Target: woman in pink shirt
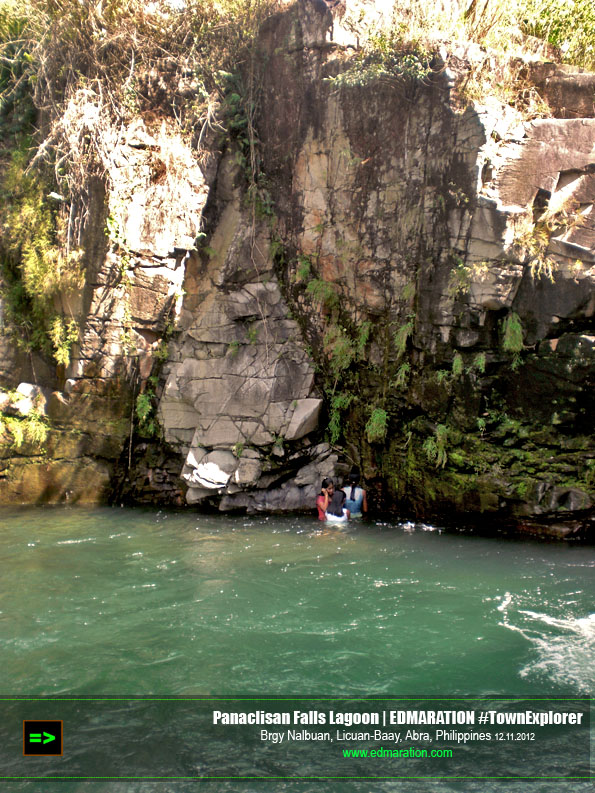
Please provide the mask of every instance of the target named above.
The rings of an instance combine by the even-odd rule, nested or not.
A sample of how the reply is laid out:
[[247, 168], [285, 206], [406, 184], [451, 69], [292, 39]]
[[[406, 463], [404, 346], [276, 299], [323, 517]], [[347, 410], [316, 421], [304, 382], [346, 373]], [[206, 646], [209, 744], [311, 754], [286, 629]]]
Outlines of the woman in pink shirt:
[[316, 505], [318, 509], [318, 519], [322, 521], [326, 521], [326, 512], [334, 492], [334, 484], [331, 478], [324, 478], [321, 485], [321, 490], [316, 500]]

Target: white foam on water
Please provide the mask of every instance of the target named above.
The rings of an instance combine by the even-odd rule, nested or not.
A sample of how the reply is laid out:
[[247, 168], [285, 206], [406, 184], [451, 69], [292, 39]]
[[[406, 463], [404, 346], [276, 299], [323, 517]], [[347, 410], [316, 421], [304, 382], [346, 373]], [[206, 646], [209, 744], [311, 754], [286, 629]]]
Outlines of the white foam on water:
[[595, 665], [593, 661], [595, 654], [595, 613], [582, 617], [560, 617], [525, 609], [515, 609], [511, 615], [510, 605], [515, 603], [513, 596], [507, 591], [498, 609], [503, 615], [501, 625], [522, 635], [532, 646], [535, 657], [519, 670], [519, 675], [524, 678], [547, 678], [559, 685], [569, 687], [584, 695], [590, 694], [595, 688]]
[[497, 607], [499, 612], [506, 612], [506, 610], [510, 604], [512, 600], [512, 596], [510, 592], [506, 592], [503, 598], [503, 600], [501, 604]]

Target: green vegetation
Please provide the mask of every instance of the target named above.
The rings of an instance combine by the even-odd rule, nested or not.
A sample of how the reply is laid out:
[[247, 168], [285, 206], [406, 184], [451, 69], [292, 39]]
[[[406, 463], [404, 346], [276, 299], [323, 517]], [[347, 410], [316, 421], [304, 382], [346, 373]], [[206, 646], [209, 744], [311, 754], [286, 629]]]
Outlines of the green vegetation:
[[[444, 372], [452, 387], [451, 395], [458, 404], [454, 411], [442, 398], [424, 405], [424, 413], [413, 417], [403, 412], [392, 416], [390, 437], [382, 450], [374, 449], [373, 459], [391, 490], [392, 495], [413, 511], [443, 513], [446, 504], [469, 513], [493, 512], [510, 510], [513, 515], [517, 507], [511, 503], [520, 500], [533, 504], [544, 489], [566, 487], [591, 493], [595, 482], [595, 463], [586, 462], [594, 452], [593, 438], [566, 435], [556, 429], [555, 418], [546, 428], [540, 419], [535, 423], [513, 402], [509, 404], [505, 395], [493, 390], [484, 391], [481, 400], [477, 400], [477, 391], [468, 406], [480, 406], [481, 414], [475, 418], [468, 410], [461, 411], [461, 400], [470, 395], [469, 387], [475, 389], [472, 378], [457, 383], [448, 372]], [[429, 373], [421, 376], [429, 382]]]
[[348, 408], [355, 397], [353, 394], [341, 393], [336, 393], [331, 396], [330, 400], [329, 431], [331, 444], [336, 444], [340, 437], [342, 432], [341, 425], [341, 418], [342, 412]]
[[372, 328], [372, 324], [368, 319], [361, 324], [357, 330], [356, 351], [358, 359], [362, 359], [364, 355], [367, 344], [369, 340]]
[[137, 396], [135, 406], [135, 412], [138, 423], [137, 428], [138, 433], [141, 437], [150, 438], [158, 436], [159, 432], [159, 423], [156, 414], [156, 388], [158, 380], [157, 376], [153, 375], [148, 378], [147, 384], [144, 391]]
[[[518, 254], [529, 268], [531, 275], [534, 280], [546, 278], [553, 283], [559, 264], [548, 256], [550, 241], [554, 233], [559, 236], [584, 225], [585, 217], [578, 203], [570, 200], [553, 210], [547, 207], [531, 228], [516, 236], [514, 243]], [[582, 264], [579, 259], [576, 264], [579, 269]]]
[[388, 413], [382, 408], [374, 408], [366, 425], [365, 430], [367, 439], [369, 443], [383, 443], [386, 437], [388, 422]]
[[32, 410], [24, 417], [17, 417], [0, 414], [0, 434], [6, 429], [11, 437], [10, 446], [15, 449], [20, 449], [24, 443], [29, 443], [37, 446], [41, 448], [47, 439], [50, 429], [49, 421], [46, 416], [37, 410]]
[[[413, 364], [404, 358], [415, 328], [415, 315], [412, 304], [416, 294], [415, 280], [408, 281], [402, 288], [399, 303], [381, 317], [357, 319], [359, 312], [338, 290], [339, 285], [321, 278], [318, 271], [319, 253], [291, 255], [288, 260], [294, 263], [295, 271], [287, 276], [290, 299], [296, 301], [296, 315], [302, 318], [302, 328], [309, 341], [308, 352], [316, 361], [316, 369], [321, 377], [327, 401], [329, 419], [328, 428], [329, 439], [334, 445], [343, 437], [355, 446], [367, 440], [379, 445], [385, 440], [389, 419], [398, 410], [397, 403], [402, 396], [397, 396], [396, 391], [405, 387], [410, 379]], [[361, 395], [361, 387], [372, 382], [379, 391], [380, 399], [371, 414], [369, 404]], [[303, 307], [303, 295], [310, 297], [315, 306], [322, 308], [315, 322], [304, 322]], [[403, 318], [399, 327], [393, 318], [395, 314]], [[347, 247], [346, 243], [338, 240], [338, 247]], [[360, 250], [355, 255], [363, 255]]]
[[407, 322], [404, 325], [400, 326], [394, 335], [394, 344], [396, 349], [397, 357], [401, 358], [406, 351], [408, 339], [412, 336], [414, 328], [414, 316], [410, 315]]
[[402, 28], [394, 27], [387, 30], [378, 30], [365, 40], [355, 59], [350, 64], [346, 71], [337, 76], [326, 79], [336, 88], [362, 86], [374, 81], [411, 81], [422, 80], [427, 77], [431, 70], [430, 66], [431, 54], [420, 41], [408, 40]]
[[20, 138], [22, 134], [30, 130], [35, 120], [35, 109], [28, 77], [30, 69], [30, 54], [22, 48], [21, 41], [27, 26], [27, 20], [20, 3], [3, 1], [0, 5], [0, 46], [1, 50], [0, 69], [0, 139]]
[[72, 345], [78, 340], [79, 332], [78, 326], [75, 320], [66, 320], [61, 316], [56, 315], [53, 319], [50, 327], [48, 331], [48, 335], [53, 345], [54, 350], [53, 354], [57, 363], [65, 367], [69, 365]]
[[550, 239], [554, 226], [547, 221], [539, 221], [529, 230], [515, 238], [515, 246], [530, 269], [531, 275], [534, 280], [544, 277], [553, 282], [555, 272], [558, 264], [547, 255]]
[[528, 0], [521, 5], [521, 29], [525, 33], [543, 40], [558, 49], [564, 62], [580, 65], [595, 70], [595, 5], [589, 0], [574, 0], [570, 3], [565, 0]]
[[132, 316], [130, 304], [130, 296], [127, 288], [123, 297], [124, 305], [121, 328], [120, 329], [120, 343], [125, 354], [130, 355], [134, 354], [137, 350], [136, 345], [133, 339], [132, 330]]
[[455, 256], [455, 265], [451, 271], [449, 277], [447, 292], [453, 299], [463, 296], [468, 293], [473, 281], [482, 281], [486, 278], [489, 267], [489, 263], [484, 261], [470, 264], [465, 264], [460, 257]]
[[515, 312], [510, 312], [502, 322], [502, 339], [501, 344], [504, 351], [512, 354], [513, 357], [512, 368], [515, 369], [519, 366], [521, 361], [520, 354], [523, 349], [523, 330], [520, 318]]
[[330, 283], [319, 278], [315, 278], [310, 280], [307, 286], [306, 291], [316, 303], [330, 310], [337, 307], [339, 303], [339, 299], [335, 287]]
[[407, 383], [409, 376], [411, 368], [410, 364], [407, 362], [403, 362], [398, 368], [396, 376], [394, 380], [394, 385], [398, 388], [403, 388]]
[[296, 271], [296, 278], [299, 280], [309, 280], [311, 272], [312, 265], [309, 257], [302, 254], [298, 256], [298, 265]]
[[[167, 338], [162, 338], [153, 353], [155, 360], [162, 364], [168, 359], [168, 345]], [[166, 327], [165, 337], [169, 336]]]
[[462, 356], [459, 352], [455, 352], [452, 363], [452, 377], [456, 378], [460, 377], [464, 371], [464, 364]]
[[259, 330], [256, 324], [256, 320], [252, 320], [254, 321], [248, 322], [246, 330], [248, 341], [251, 344], [257, 344]]
[[437, 425], [433, 436], [428, 437], [423, 444], [423, 449], [429, 462], [433, 463], [436, 468], [443, 468], [446, 466], [448, 459], [447, 447], [448, 441], [448, 428], [442, 424]]
[[65, 219], [60, 211], [53, 208], [46, 198], [48, 187], [41, 174], [28, 168], [27, 138], [22, 138], [19, 148], [12, 150], [9, 163], [0, 177], [0, 222], [3, 233], [0, 243], [0, 271], [3, 283], [3, 293], [7, 306], [7, 319], [16, 332], [17, 341], [30, 349], [40, 349], [53, 356], [58, 363], [65, 365], [69, 363], [71, 346], [78, 339], [78, 329], [74, 319], [66, 317], [55, 307], [60, 296], [72, 295], [82, 287], [83, 275], [80, 249], [69, 249], [66, 237]]
[[485, 374], [486, 362], [486, 356], [483, 352], [477, 354], [472, 363], [471, 368], [476, 370], [481, 374]]
[[408, 302], [412, 300], [415, 296], [416, 292], [416, 287], [415, 282], [411, 281], [406, 283], [401, 291], [401, 295], [400, 296], [403, 301]]
[[462, 260], [457, 257], [455, 266], [451, 271], [449, 277], [449, 281], [447, 289], [448, 294], [453, 298], [456, 298], [468, 292], [471, 282], [471, 275], [470, 268], [464, 264]]
[[323, 337], [323, 346], [328, 355], [330, 372], [334, 378], [334, 384], [336, 385], [341, 376], [350, 366], [353, 362], [355, 358], [357, 350], [352, 340], [348, 335], [345, 329], [335, 324], [331, 324]]

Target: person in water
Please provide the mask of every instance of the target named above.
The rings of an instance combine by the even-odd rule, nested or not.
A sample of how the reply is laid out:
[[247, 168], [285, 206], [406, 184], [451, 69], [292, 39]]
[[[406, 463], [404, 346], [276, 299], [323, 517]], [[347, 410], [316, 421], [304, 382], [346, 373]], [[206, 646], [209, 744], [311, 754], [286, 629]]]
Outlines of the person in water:
[[330, 520], [339, 521], [348, 520], [350, 516], [349, 511], [345, 508], [346, 496], [343, 490], [339, 489], [333, 493], [329, 506], [327, 507], [326, 516], [327, 521]]
[[321, 484], [321, 490], [316, 500], [316, 504], [318, 509], [318, 519], [322, 521], [326, 521], [326, 512], [334, 492], [334, 484], [331, 478], [324, 478]]
[[318, 512], [318, 519], [322, 521], [346, 521], [349, 517], [349, 512], [344, 508], [345, 494], [340, 490], [335, 493], [333, 480], [329, 478], [324, 478], [321, 485], [321, 490], [316, 500]]
[[367, 512], [367, 498], [366, 491], [359, 486], [360, 476], [356, 471], [349, 474], [347, 485], [343, 487], [343, 492], [345, 493], [346, 499], [344, 506], [349, 511], [351, 516], [360, 516]]

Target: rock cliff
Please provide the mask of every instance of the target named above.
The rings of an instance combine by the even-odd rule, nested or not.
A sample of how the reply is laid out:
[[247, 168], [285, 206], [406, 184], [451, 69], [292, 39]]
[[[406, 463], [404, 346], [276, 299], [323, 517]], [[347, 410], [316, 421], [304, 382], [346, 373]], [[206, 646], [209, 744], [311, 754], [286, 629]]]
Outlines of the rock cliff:
[[[220, 509], [279, 510], [311, 508], [322, 477], [360, 467], [379, 511], [455, 523], [506, 525], [570, 535], [589, 530], [595, 493], [595, 443], [593, 436], [595, 209], [595, 115], [592, 101], [593, 75], [526, 62], [516, 75], [550, 102], [551, 117], [527, 119], [519, 109], [492, 99], [469, 101], [462, 93], [470, 67], [467, 55], [440, 53], [424, 64], [408, 58], [390, 79], [358, 71], [357, 41], [325, 4], [303, 1], [268, 19], [261, 32], [253, 80], [258, 92], [258, 112], [250, 121], [251, 140], [222, 139], [211, 129], [200, 152], [177, 133], [173, 123], [138, 120], [117, 136], [105, 162], [106, 180], [93, 186], [93, 222], [86, 227], [86, 289], [71, 309], [82, 330], [69, 371], [53, 374], [43, 362], [28, 370], [8, 343], [2, 381], [7, 389], [25, 380], [45, 386], [37, 401], [51, 428], [43, 452], [32, 442], [1, 448], [2, 501], [126, 499], [216, 506]], [[257, 174], [249, 165], [256, 146], [261, 160]]]

